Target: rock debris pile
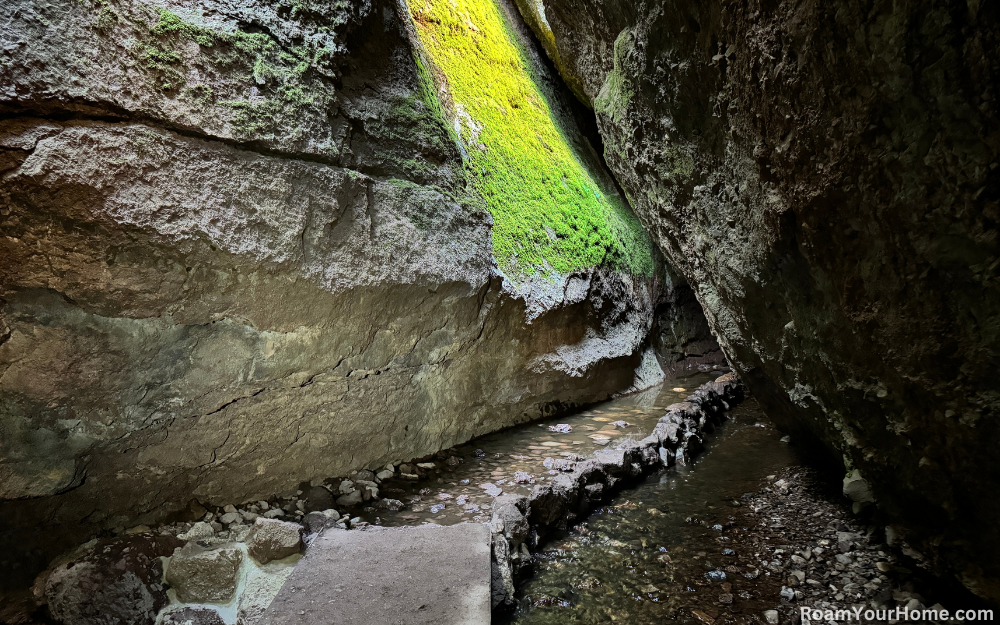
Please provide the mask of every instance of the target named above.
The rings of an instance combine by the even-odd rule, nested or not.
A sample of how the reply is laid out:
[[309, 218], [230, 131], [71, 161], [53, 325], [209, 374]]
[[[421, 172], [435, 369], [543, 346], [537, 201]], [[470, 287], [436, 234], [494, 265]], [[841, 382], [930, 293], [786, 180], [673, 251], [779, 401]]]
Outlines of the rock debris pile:
[[[940, 611], [949, 608], [950, 613], [969, 606], [944, 606], [934, 599], [941, 589], [930, 587], [921, 579], [922, 559], [909, 545], [893, 537], [893, 530], [861, 525], [846, 507], [833, 502], [819, 491], [820, 480], [813, 470], [795, 466], [768, 477], [768, 483], [759, 493], [743, 495], [744, 518], [730, 517], [722, 533], [728, 535], [734, 551], [746, 554], [748, 566], [742, 568], [746, 577], [768, 575], [780, 582], [780, 593], [774, 598], [775, 606], [766, 617], [770, 622], [807, 625], [827, 622], [802, 618], [802, 606], [825, 614], [827, 610], [880, 614], [898, 609]], [[747, 526], [743, 532], [728, 530], [739, 525]], [[900, 622], [887, 616], [880, 621], [890, 623]], [[724, 594], [720, 594], [720, 604], [726, 603]]]

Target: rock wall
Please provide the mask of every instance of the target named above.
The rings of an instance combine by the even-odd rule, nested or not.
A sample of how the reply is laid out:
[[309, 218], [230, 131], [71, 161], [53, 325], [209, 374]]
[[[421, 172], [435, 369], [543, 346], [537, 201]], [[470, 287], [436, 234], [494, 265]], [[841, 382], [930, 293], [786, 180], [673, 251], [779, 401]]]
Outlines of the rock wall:
[[645, 225], [695, 291], [726, 354], [750, 388], [787, 429], [818, 438], [870, 483], [880, 510], [912, 546], [941, 571], [950, 571], [981, 596], [1000, 601], [1000, 532], [993, 521], [1000, 513], [996, 492], [1000, 482], [997, 369], [1000, 359], [1000, 250], [997, 240], [1000, 150], [996, 86], [1000, 77], [1000, 6], [984, 2], [792, 1], [586, 0], [522, 0], [521, 9], [573, 90], [596, 111], [608, 162]]
[[427, 454], [509, 425], [602, 399], [651, 378], [647, 344], [659, 278], [590, 266], [515, 285], [497, 271], [487, 205], [469, 178], [404, 10], [389, 3], [78, 0], [20, 0], [0, 5], [0, 412], [0, 587], [24, 586], [55, 554], [92, 535], [185, 514], [191, 499], [219, 505], [293, 490], [301, 482]]

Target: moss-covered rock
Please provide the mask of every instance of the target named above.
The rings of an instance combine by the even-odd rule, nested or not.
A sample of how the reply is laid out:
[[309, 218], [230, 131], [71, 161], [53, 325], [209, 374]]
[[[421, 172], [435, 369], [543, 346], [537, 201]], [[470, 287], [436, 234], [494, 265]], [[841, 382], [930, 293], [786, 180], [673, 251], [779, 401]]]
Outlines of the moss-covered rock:
[[586, 153], [587, 147], [575, 144], [566, 136], [579, 133], [560, 99], [538, 76], [548, 71], [536, 57], [529, 41], [518, 32], [513, 7], [493, 0], [412, 0], [409, 5], [419, 39], [433, 64], [435, 81], [446, 112], [461, 143], [472, 183], [484, 199], [494, 219], [493, 238], [494, 253], [502, 270], [516, 283], [523, 283], [534, 274], [564, 274], [577, 270], [603, 266], [650, 277], [654, 267], [650, 240], [611, 182], [599, 174], [600, 163]]

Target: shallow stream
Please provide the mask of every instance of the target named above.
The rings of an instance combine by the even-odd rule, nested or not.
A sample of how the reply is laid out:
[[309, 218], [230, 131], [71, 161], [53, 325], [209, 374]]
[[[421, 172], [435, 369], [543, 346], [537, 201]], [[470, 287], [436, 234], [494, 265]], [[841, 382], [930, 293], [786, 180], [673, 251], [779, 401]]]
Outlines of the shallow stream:
[[755, 492], [769, 475], [798, 462], [791, 447], [780, 441], [781, 434], [768, 424], [757, 403], [751, 398], [733, 410], [732, 417], [710, 437], [706, 450], [691, 466], [673, 468], [650, 476], [635, 487], [621, 491], [609, 505], [598, 510], [561, 539], [548, 542], [541, 553], [535, 576], [521, 588], [522, 601], [513, 622], [526, 624], [623, 622], [630, 623], [705, 623], [723, 613], [733, 617], [741, 613], [758, 615], [773, 604], [781, 583], [767, 572], [747, 567], [740, 552], [742, 493]]
[[488, 520], [490, 503], [499, 491], [528, 495], [534, 485], [551, 479], [558, 472], [552, 468], [553, 461], [590, 455], [594, 451], [630, 438], [638, 440], [648, 435], [669, 405], [683, 400], [699, 386], [714, 379], [719, 374], [697, 373], [643, 392], [604, 402], [575, 414], [526, 424], [479, 438], [456, 449], [451, 464], [445, 459], [434, 459], [430, 478], [411, 483], [397, 478], [382, 484], [381, 497], [401, 500], [407, 507], [398, 513], [371, 509], [360, 515], [362, 520], [387, 526], [420, 524], [428, 521], [443, 525], [469, 521]]

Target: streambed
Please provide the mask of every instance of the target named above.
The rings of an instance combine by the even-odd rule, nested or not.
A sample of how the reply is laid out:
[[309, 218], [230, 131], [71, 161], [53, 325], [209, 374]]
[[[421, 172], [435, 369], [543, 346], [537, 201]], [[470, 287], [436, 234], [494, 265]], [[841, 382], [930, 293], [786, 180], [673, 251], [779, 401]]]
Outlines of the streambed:
[[425, 479], [410, 481], [397, 477], [382, 483], [381, 497], [400, 500], [406, 507], [394, 512], [368, 507], [359, 516], [364, 521], [385, 526], [414, 525], [429, 522], [445, 525], [470, 521], [488, 521], [491, 502], [499, 492], [528, 495], [536, 484], [543, 484], [558, 473], [558, 461], [588, 456], [595, 450], [616, 445], [627, 439], [640, 440], [650, 433], [669, 405], [682, 401], [703, 384], [715, 379], [719, 374], [699, 372], [642, 392], [604, 402], [572, 415], [529, 423], [479, 438], [457, 448], [446, 458], [427, 459], [435, 468], [421, 471]]
[[537, 557], [536, 574], [520, 588], [521, 600], [512, 621], [525, 624], [626, 622], [631, 623], [704, 623], [715, 619], [720, 612], [759, 615], [774, 606], [783, 579], [748, 563], [747, 554], [740, 552], [741, 534], [753, 531], [739, 523], [746, 493], [755, 492], [768, 476], [799, 463], [792, 448], [781, 440], [782, 434], [769, 425], [758, 404], [750, 398], [731, 412], [731, 419], [708, 440], [705, 451], [690, 465], [662, 471], [619, 493], [610, 504], [599, 509], [561, 538], [549, 541]]

